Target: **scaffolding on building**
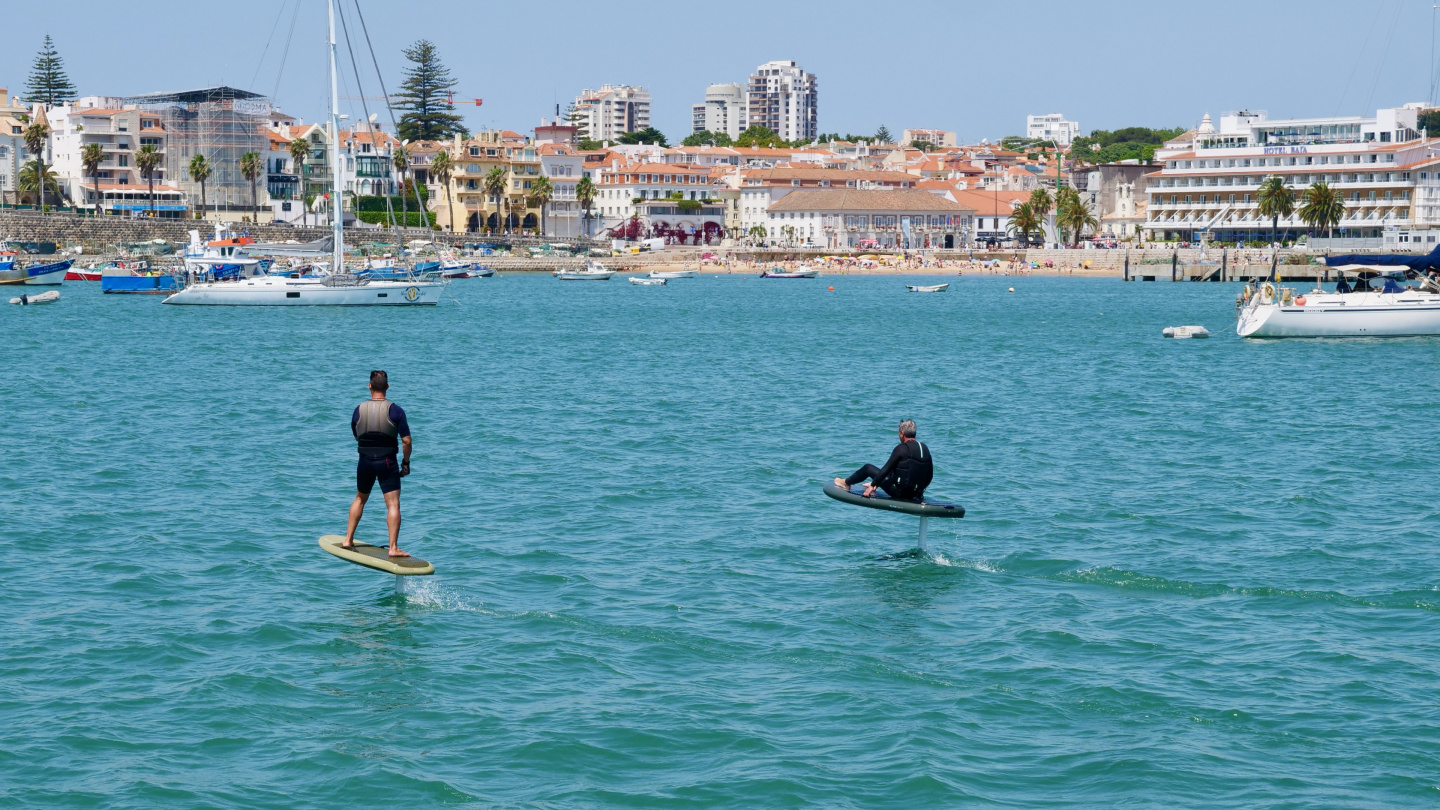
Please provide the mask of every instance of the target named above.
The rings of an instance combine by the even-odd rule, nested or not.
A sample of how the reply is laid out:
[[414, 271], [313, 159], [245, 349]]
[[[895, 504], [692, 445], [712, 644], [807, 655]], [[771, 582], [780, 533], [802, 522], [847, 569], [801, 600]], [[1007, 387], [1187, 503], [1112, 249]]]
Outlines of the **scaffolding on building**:
[[[123, 103], [157, 115], [165, 132], [165, 176], [178, 184], [197, 206], [201, 197], [199, 183], [192, 180], [188, 170], [193, 155], [203, 154], [211, 165], [211, 174], [205, 183], [206, 201], [211, 208], [249, 211], [251, 204], [251, 183], [242, 176], [240, 169], [241, 155], [251, 151], [257, 152], [263, 160], [268, 153], [268, 141], [264, 132], [274, 105], [269, 98], [256, 93], [222, 86], [174, 93], [156, 93], [123, 98]], [[262, 175], [258, 182], [259, 200], [263, 206], [265, 179]]]

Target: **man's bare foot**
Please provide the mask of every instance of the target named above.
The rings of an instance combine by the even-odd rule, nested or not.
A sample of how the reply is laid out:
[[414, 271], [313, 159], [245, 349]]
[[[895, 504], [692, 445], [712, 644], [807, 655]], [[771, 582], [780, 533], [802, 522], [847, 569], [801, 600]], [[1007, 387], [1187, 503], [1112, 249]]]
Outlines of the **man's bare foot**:
[[353, 539], [349, 539], [342, 541], [341, 548], [346, 549], [353, 550], [354, 546]]
[[387, 552], [388, 556], [392, 558], [403, 558], [410, 557], [410, 554], [394, 547]]
[[836, 477], [834, 480], [834, 485], [848, 490], [849, 486], [844, 478]]

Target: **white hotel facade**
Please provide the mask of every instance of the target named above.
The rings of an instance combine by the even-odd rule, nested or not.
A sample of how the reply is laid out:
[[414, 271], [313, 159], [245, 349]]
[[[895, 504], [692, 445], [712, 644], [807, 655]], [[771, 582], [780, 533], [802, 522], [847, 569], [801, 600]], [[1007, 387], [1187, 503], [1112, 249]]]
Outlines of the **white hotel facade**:
[[1316, 182], [1325, 182], [1341, 193], [1346, 205], [1345, 216], [1333, 232], [1336, 238], [1379, 240], [1393, 247], [1433, 247], [1440, 230], [1440, 139], [1418, 131], [1418, 115], [1423, 104], [1379, 110], [1374, 117], [1269, 120], [1264, 112], [1223, 113], [1217, 129], [1207, 113], [1200, 127], [1167, 144], [1155, 154], [1163, 169], [1148, 176], [1146, 226], [1152, 237], [1195, 241], [1203, 234], [1216, 241], [1269, 241], [1272, 221], [1258, 212], [1259, 185], [1271, 176], [1282, 176], [1296, 193], [1296, 214], [1279, 221], [1282, 238], [1303, 236], [1310, 230], [1298, 216], [1304, 190]]

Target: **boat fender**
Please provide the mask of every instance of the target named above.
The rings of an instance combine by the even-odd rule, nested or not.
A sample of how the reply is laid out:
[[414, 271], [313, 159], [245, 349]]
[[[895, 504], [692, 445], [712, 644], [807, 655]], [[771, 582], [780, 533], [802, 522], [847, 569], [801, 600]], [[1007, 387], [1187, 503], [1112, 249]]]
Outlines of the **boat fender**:
[[1273, 284], [1269, 282], [1265, 282], [1261, 287], [1260, 290], [1263, 302], [1268, 303], [1273, 302], [1276, 290]]
[[1295, 298], [1294, 301], [1295, 305], [1300, 306], [1306, 306], [1306, 297], [1302, 295]]
[[1292, 290], [1288, 288], [1282, 289], [1281, 302], [1283, 306], [1289, 306], [1292, 302]]

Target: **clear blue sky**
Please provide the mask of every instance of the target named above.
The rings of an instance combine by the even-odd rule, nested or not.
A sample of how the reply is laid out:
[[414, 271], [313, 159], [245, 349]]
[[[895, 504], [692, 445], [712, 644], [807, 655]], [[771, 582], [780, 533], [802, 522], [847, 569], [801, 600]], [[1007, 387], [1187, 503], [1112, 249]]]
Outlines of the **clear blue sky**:
[[[399, 84], [403, 48], [421, 37], [432, 39], [459, 82], [457, 97], [484, 97], [483, 108], [462, 107], [471, 129], [498, 126], [525, 132], [585, 88], [608, 82], [645, 85], [653, 94], [655, 125], [676, 141], [689, 131], [689, 109], [710, 82], [743, 81], [759, 63], [793, 58], [820, 80], [821, 130], [870, 134], [883, 123], [897, 135], [906, 126], [956, 130], [965, 142], [1019, 133], [1027, 113], [1062, 112], [1085, 129], [1196, 124], [1206, 110], [1265, 109], [1274, 117], [1353, 115], [1431, 97], [1432, 0], [1210, 0], [1199, 4], [1149, 0], [914, 1], [896, 4], [839, 0], [578, 3], [565, 0], [531, 3], [440, 0], [384, 3], [360, 0], [390, 90]], [[6, 47], [0, 50], [0, 86], [21, 89], [44, 33], [51, 33], [81, 94], [119, 95], [227, 84], [272, 95], [283, 109], [312, 121], [326, 110], [323, 0], [145, 0], [127, 5], [56, 0], [46, 3], [6, 3]], [[359, 52], [366, 95], [380, 95], [368, 54]], [[280, 69], [292, 17], [296, 21], [282, 75]]]

